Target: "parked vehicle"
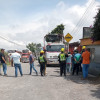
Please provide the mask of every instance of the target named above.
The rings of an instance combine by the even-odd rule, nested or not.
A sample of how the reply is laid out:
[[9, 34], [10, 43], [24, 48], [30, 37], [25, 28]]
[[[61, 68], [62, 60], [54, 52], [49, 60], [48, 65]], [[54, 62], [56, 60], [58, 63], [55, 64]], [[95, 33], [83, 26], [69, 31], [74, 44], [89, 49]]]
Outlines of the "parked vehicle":
[[29, 50], [25, 49], [27, 50], [22, 50], [22, 52], [21, 59], [22, 63], [28, 63], [29, 61]]
[[59, 64], [58, 57], [58, 56], [60, 53], [61, 48], [65, 48], [65, 46], [63, 36], [60, 36], [56, 34], [54, 35], [48, 34], [50, 35], [46, 35], [44, 38], [44, 45], [45, 55], [47, 62], [47, 66], [50, 65], [58, 65]]

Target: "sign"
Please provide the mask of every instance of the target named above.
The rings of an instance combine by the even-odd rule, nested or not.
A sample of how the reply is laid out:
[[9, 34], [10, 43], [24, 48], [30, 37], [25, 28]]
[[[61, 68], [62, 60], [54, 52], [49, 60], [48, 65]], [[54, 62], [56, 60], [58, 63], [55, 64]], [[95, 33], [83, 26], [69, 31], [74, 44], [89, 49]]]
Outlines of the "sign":
[[69, 43], [72, 39], [73, 38], [69, 33], [65, 36], [65, 40]]

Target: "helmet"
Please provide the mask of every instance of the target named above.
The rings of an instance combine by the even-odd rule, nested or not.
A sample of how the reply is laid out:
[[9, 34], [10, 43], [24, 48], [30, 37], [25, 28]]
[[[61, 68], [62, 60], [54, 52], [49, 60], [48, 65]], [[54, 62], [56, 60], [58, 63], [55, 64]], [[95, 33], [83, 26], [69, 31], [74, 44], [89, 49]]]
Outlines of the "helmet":
[[64, 52], [64, 48], [61, 48], [61, 52]]
[[85, 49], [86, 47], [87, 46], [83, 46], [82, 49]]
[[74, 50], [77, 50], [78, 48], [79, 47], [74, 47]]
[[43, 54], [44, 52], [42, 49], [40, 53]]

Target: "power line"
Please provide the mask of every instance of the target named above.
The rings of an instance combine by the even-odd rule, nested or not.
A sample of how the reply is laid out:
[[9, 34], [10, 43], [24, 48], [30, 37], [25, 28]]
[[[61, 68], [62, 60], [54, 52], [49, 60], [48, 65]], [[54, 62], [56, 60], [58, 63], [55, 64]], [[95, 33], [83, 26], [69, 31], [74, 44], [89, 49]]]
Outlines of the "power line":
[[[80, 23], [80, 27], [75, 31], [73, 32], [78, 33], [80, 32], [83, 25], [89, 23], [86, 21], [82, 22], [84, 23]], [[89, 14], [84, 18], [87, 19], [89, 20], [89, 17], [93, 14], [91, 13]], [[95, 2], [92, 6], [91, 10], [94, 8], [95, 4]], [[80, 35], [77, 35], [79, 34], [75, 35], [75, 38]]]
[[94, 4], [95, 0], [93, 0], [87, 8], [83, 15], [76, 25], [74, 29], [72, 30], [71, 34], [75, 34], [74, 33], [75, 30], [82, 21], [84, 17], [92, 5]]
[[7, 39], [1, 36], [0, 37], [0, 38], [4, 40], [13, 44], [15, 44], [19, 46], [24, 46], [17, 43]]

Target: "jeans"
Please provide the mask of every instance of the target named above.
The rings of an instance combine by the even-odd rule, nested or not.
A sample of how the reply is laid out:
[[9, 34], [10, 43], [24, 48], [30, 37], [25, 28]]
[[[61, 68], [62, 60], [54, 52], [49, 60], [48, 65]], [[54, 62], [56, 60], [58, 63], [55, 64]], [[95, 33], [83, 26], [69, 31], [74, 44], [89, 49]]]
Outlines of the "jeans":
[[66, 71], [70, 73], [71, 73], [72, 64], [70, 63], [71, 64], [66, 64]]
[[23, 75], [22, 71], [21, 64], [14, 64], [15, 70], [15, 77], [19, 76], [18, 75], [17, 69], [19, 69], [20, 75], [22, 76]]
[[88, 76], [88, 72], [89, 64], [83, 64], [83, 78], [89, 77]]
[[0, 75], [1, 73], [1, 62], [0, 64]]
[[81, 67], [82, 63], [80, 63], [79, 66], [79, 71], [82, 72], [82, 65]]
[[32, 67], [33, 69], [37, 74], [37, 71], [34, 66], [34, 63], [30, 63], [30, 75], [32, 72]]
[[2, 63], [4, 75], [6, 75], [7, 67], [8, 66], [4, 63]]

